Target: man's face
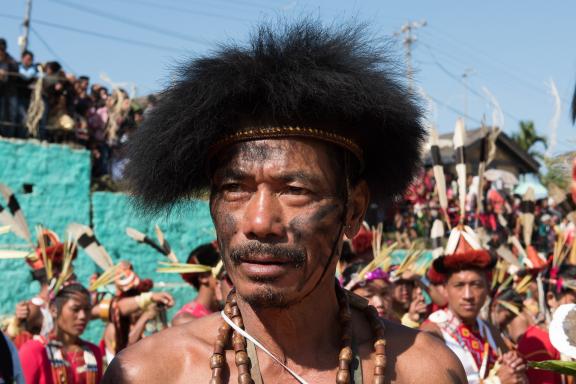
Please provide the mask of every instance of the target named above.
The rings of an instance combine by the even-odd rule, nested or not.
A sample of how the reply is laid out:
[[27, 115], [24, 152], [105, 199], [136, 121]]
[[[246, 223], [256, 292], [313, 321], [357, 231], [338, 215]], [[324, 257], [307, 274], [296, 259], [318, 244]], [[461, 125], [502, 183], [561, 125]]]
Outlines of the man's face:
[[477, 317], [486, 299], [488, 292], [488, 288], [485, 274], [472, 270], [466, 270], [453, 273], [448, 280], [445, 286], [445, 290], [449, 308], [464, 321], [472, 321]]
[[22, 64], [27, 67], [31, 66], [33, 62], [33, 59], [31, 55], [30, 54], [26, 54], [22, 56]]
[[333, 284], [337, 259], [341, 246], [345, 205], [343, 197], [344, 178], [334, 157], [336, 152], [328, 145], [316, 140], [296, 139], [262, 140], [237, 143], [219, 155], [212, 177], [211, 211], [226, 268], [240, 296], [255, 307], [285, 307], [299, 300], [315, 289], [321, 279], [324, 284]]

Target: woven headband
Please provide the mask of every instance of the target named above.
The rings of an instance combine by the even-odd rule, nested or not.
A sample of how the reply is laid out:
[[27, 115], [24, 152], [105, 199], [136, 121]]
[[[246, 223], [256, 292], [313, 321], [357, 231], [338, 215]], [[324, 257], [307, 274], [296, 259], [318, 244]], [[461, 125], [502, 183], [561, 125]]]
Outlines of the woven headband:
[[363, 150], [355, 142], [348, 138], [334, 133], [312, 128], [290, 127], [266, 127], [264, 128], [250, 128], [234, 133], [219, 140], [210, 147], [209, 152], [209, 158], [211, 158], [218, 152], [225, 147], [237, 142], [263, 139], [296, 137], [311, 138], [329, 142], [338, 145], [351, 152], [359, 159], [362, 169], [364, 165], [364, 157]]

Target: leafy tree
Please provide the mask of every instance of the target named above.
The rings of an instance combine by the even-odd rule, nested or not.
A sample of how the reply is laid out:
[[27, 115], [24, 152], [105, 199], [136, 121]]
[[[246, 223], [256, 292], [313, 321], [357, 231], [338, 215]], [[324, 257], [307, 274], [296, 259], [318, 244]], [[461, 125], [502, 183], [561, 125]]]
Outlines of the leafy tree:
[[544, 160], [544, 155], [540, 151], [533, 148], [536, 144], [541, 143], [546, 150], [548, 146], [548, 142], [546, 137], [537, 134], [533, 121], [520, 121], [520, 128], [519, 132], [512, 134], [512, 139], [524, 150], [531, 156], [540, 160]]

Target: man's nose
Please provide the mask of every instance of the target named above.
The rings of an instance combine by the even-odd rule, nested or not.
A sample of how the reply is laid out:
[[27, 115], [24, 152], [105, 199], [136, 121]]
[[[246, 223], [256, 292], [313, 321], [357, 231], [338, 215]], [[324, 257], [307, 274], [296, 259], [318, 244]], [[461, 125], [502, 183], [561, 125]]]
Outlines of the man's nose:
[[275, 194], [263, 188], [259, 188], [251, 198], [246, 208], [242, 226], [245, 236], [249, 239], [272, 240], [281, 238], [286, 235], [285, 228], [282, 221], [282, 207]]
[[467, 285], [466, 285], [464, 289], [464, 298], [466, 299], [470, 299], [472, 298], [472, 294], [471, 287]]

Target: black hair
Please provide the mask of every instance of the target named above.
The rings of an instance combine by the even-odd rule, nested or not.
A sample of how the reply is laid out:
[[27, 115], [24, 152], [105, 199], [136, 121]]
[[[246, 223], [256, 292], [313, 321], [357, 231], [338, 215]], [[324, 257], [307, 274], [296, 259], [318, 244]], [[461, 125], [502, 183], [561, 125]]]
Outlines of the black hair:
[[342, 245], [342, 250], [340, 256], [340, 260], [346, 263], [350, 262], [354, 259], [355, 255], [355, 254], [352, 249], [350, 243], [350, 241], [344, 241]]
[[55, 306], [59, 315], [62, 309], [66, 302], [70, 300], [73, 296], [78, 295], [84, 295], [90, 299], [90, 293], [84, 286], [77, 282], [73, 282], [66, 285], [59, 290], [55, 296], [52, 302]]
[[79, 76], [78, 80], [84, 80], [88, 81], [90, 80], [89, 76], [83, 75], [81, 76]]
[[181, 198], [200, 197], [209, 189], [210, 178], [207, 172], [210, 146], [218, 140], [248, 126], [263, 127], [278, 127], [295, 126], [325, 130], [350, 138], [362, 148], [364, 168], [360, 177], [367, 181], [374, 201], [385, 202], [403, 192], [420, 164], [420, 150], [426, 135], [421, 122], [421, 108], [400, 80], [399, 66], [389, 56], [385, 47], [370, 39], [366, 25], [346, 25], [327, 27], [309, 18], [290, 24], [281, 22], [278, 28], [267, 24], [259, 26], [246, 44], [224, 44], [207, 56], [194, 59], [179, 68], [175, 81], [159, 96], [158, 103], [129, 143], [129, 161], [125, 173], [129, 187], [136, 197], [137, 206], [146, 213], [155, 213], [174, 206]]
[[497, 300], [500, 300], [509, 302], [517, 306], [521, 311], [522, 309], [524, 304], [524, 299], [522, 295], [512, 288], [506, 288], [497, 296]]
[[[220, 259], [220, 255], [212, 243], [208, 243], [199, 246], [193, 250], [192, 250], [187, 259], [187, 263], [197, 263], [208, 266], [213, 267], [217, 265]], [[189, 274], [185, 274], [185, 280], [191, 284], [197, 289], [201, 288], [200, 287], [199, 277], [203, 274], [194, 273]]]
[[32, 56], [30, 57], [34, 58], [34, 54], [30, 51], [28, 50], [26, 50], [22, 52], [21, 57], [23, 57], [27, 55]]
[[55, 61], [50, 61], [45, 64], [46, 68], [48, 69], [48, 68], [52, 70], [53, 73], [58, 73], [62, 68], [62, 67], [59, 62]]
[[47, 274], [45, 269], [43, 268], [39, 268], [41, 269], [31, 270], [32, 280], [38, 281], [41, 285], [45, 285], [48, 284]]
[[345, 286], [369, 263], [363, 262], [358, 262], [350, 265], [346, 267], [342, 273], [342, 285]]

